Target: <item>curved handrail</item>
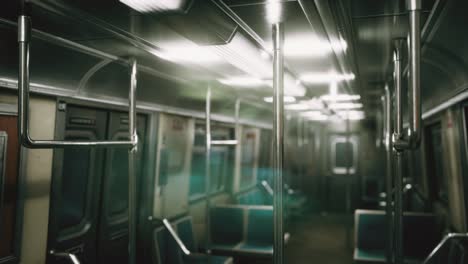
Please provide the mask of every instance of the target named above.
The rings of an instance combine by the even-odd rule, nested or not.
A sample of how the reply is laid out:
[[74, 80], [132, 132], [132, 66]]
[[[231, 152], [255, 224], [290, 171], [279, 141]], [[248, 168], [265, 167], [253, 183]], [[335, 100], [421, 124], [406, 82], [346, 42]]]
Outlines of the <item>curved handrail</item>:
[[456, 239], [468, 239], [468, 233], [450, 233], [446, 235], [439, 243], [431, 252], [426, 258], [422, 264], [427, 264], [431, 261], [434, 256], [436, 256], [439, 251], [445, 244], [451, 240]]

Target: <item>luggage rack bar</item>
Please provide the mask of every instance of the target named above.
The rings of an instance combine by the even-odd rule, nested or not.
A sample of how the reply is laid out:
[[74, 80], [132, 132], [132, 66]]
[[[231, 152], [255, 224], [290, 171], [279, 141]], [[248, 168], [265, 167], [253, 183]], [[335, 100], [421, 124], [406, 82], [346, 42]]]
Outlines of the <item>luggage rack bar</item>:
[[39, 140], [31, 138], [29, 128], [29, 101], [30, 86], [29, 63], [30, 52], [29, 47], [31, 36], [31, 21], [29, 16], [23, 14], [19, 16], [18, 23], [19, 62], [18, 95], [18, 122], [19, 136], [21, 144], [28, 148], [53, 148], [76, 147], [122, 147], [135, 148], [138, 143], [138, 140], [135, 128], [136, 126], [136, 86], [137, 64], [135, 60], [131, 60], [131, 78], [129, 96], [129, 131], [130, 135], [128, 140], [118, 141], [82, 141], [60, 140]]

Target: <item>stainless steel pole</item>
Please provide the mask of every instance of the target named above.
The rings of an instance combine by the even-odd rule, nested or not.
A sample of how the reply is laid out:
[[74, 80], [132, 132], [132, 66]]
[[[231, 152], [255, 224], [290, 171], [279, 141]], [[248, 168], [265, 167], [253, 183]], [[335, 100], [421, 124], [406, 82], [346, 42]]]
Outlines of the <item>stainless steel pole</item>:
[[392, 157], [393, 153], [393, 149], [391, 145], [392, 122], [391, 117], [391, 93], [388, 84], [385, 88], [385, 94], [383, 98], [384, 108], [384, 142], [386, 154], [386, 205], [387, 227], [387, 250], [386, 255], [387, 259], [387, 263], [393, 263], [393, 205], [392, 207], [393, 199], [393, 171], [392, 173], [393, 163]]
[[129, 264], [133, 264], [136, 263], [136, 255], [137, 213], [137, 203], [136, 199], [137, 193], [137, 184], [136, 163], [136, 156], [138, 143], [138, 139], [136, 125], [136, 101], [137, 77], [137, 62], [133, 58], [132, 62], [130, 86], [129, 97], [130, 110], [129, 115], [129, 140], [136, 143], [133, 148], [129, 148], [129, 172], [128, 199], [129, 203], [128, 207], [129, 227]]
[[401, 63], [402, 57], [401, 53], [403, 49], [404, 40], [398, 39], [395, 42], [394, 67], [394, 76], [396, 99], [396, 118], [395, 131], [393, 135], [393, 142], [395, 150], [397, 163], [396, 168], [394, 198], [394, 251], [395, 264], [403, 264], [403, 221], [402, 184], [404, 171], [402, 166], [403, 152], [407, 145], [404, 139], [403, 129], [402, 88], [402, 70]]
[[205, 185], [206, 199], [205, 208], [206, 212], [205, 216], [206, 230], [205, 235], [206, 233], [206, 248], [210, 251], [211, 243], [210, 220], [210, 209], [211, 205], [210, 196], [211, 182], [210, 184], [211, 178], [211, 168], [210, 164], [211, 154], [211, 84], [209, 84], [207, 88], [206, 97], [205, 128], [206, 132], [205, 145]]
[[421, 37], [420, 17], [421, 7], [421, 0], [408, 0], [409, 20], [409, 24], [410, 28], [409, 33], [409, 50], [410, 54], [409, 59], [409, 86], [411, 91], [412, 112], [410, 126], [410, 139], [411, 147], [414, 148], [418, 147], [421, 137], [421, 120], [420, 81], [420, 59]]
[[274, 171], [273, 169], [274, 183], [274, 210], [274, 264], [283, 264], [283, 238], [284, 234], [283, 227], [283, 164], [284, 142], [284, 58], [283, 48], [284, 44], [284, 26], [282, 22], [273, 24], [273, 38], [274, 50], [273, 73], [273, 110], [274, 114], [273, 121], [273, 150], [274, 154], [273, 161]]

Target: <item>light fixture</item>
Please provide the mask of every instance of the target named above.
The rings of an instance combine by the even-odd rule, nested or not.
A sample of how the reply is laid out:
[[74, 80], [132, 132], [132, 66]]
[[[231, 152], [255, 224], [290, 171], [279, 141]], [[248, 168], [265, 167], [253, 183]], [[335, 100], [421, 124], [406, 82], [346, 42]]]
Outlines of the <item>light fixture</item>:
[[[296, 98], [292, 96], [284, 96], [284, 102], [287, 103], [294, 103], [296, 100]], [[273, 101], [273, 97], [264, 97], [264, 101], [268, 103], [272, 103]]]
[[285, 73], [284, 78], [284, 91], [285, 95], [294, 96], [304, 96], [306, 92], [306, 90], [302, 83], [297, 81], [295, 78], [293, 78], [291, 74], [287, 73]]
[[300, 115], [308, 120], [313, 121], [326, 121], [328, 120], [328, 116], [324, 114], [320, 111], [308, 111], [306, 112], [302, 112]]
[[361, 103], [332, 103], [328, 105], [329, 108], [335, 110], [342, 110], [355, 109], [359, 109], [363, 107], [363, 104]]
[[242, 34], [237, 32], [228, 44], [218, 45], [200, 46], [193, 42], [182, 37], [177, 41], [166, 42], [162, 41], [158, 41], [159, 50], [152, 51], [153, 54], [165, 60], [183, 64], [197, 64], [208, 68], [211, 66], [215, 71], [220, 69], [219, 65], [224, 63], [229, 64], [243, 72], [247, 75], [257, 76], [263, 79], [272, 79], [271, 61], [263, 59], [257, 47]]
[[178, 63], [199, 64], [207, 64], [220, 63], [222, 62], [222, 58], [210, 51], [202, 47], [196, 46], [187, 46], [183, 47], [177, 47], [165, 50], [156, 50], [152, 52], [156, 56], [166, 60]]
[[348, 81], [353, 80], [355, 79], [355, 75], [351, 73], [349, 74], [338, 74], [333, 72], [330, 72], [326, 73], [311, 73], [302, 75], [300, 78], [301, 81], [306, 83], [313, 84], [320, 84], [335, 83], [343, 81]]
[[281, 2], [278, 0], [268, 0], [266, 6], [267, 15], [267, 19], [269, 23], [274, 24], [279, 23], [281, 20], [281, 12], [282, 14], [281, 6]]
[[359, 95], [340, 94], [336, 94], [334, 95], [324, 95], [320, 97], [322, 100], [327, 101], [333, 101], [337, 102], [346, 101], [353, 101], [358, 100], [362, 97]]
[[323, 102], [315, 98], [314, 98], [310, 100], [304, 100], [294, 104], [289, 104], [285, 106], [286, 111], [287, 110], [296, 111], [317, 110], [323, 110], [324, 108]]
[[252, 77], [246, 76], [240, 76], [238, 77], [234, 77], [223, 79], [219, 79], [219, 81], [223, 84], [231, 86], [246, 87], [267, 86], [271, 85], [271, 81], [259, 79], [259, 78]]
[[365, 115], [363, 111], [351, 110], [347, 110], [349, 111], [338, 111], [337, 114], [338, 115], [343, 119], [354, 120], [361, 120], [365, 118]]
[[160, 12], [180, 10], [185, 4], [188, 0], [118, 0], [122, 3], [139, 12], [144, 13]]
[[[345, 51], [347, 48], [347, 44], [345, 40], [341, 39], [337, 41], [330, 41], [318, 38], [314, 34], [306, 33], [300, 33], [302, 34], [291, 35], [287, 35], [285, 39], [284, 47], [283, 48], [285, 57], [296, 59], [307, 59], [313, 57], [317, 58], [326, 56], [330, 54], [334, 51]], [[268, 50], [273, 51], [273, 44], [270, 42], [267, 44]]]

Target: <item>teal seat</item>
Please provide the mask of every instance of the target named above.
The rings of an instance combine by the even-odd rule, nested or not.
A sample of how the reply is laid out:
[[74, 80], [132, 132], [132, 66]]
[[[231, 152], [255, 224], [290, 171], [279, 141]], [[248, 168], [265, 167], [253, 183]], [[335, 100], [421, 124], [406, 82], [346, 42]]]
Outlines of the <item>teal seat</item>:
[[236, 205], [228, 205], [215, 207], [211, 209], [211, 220], [212, 250], [221, 254], [227, 254], [235, 256], [264, 257], [271, 257], [273, 254], [273, 210], [272, 206], [258, 206]]
[[210, 228], [211, 238], [213, 248], [216, 248], [220, 250], [231, 250], [237, 246], [243, 240], [244, 226], [244, 220], [245, 210], [241, 207], [231, 207], [216, 207], [212, 208], [210, 212], [211, 216], [211, 224]]
[[[356, 210], [355, 215], [355, 243], [354, 260], [358, 262], [386, 262], [386, 257], [385, 253], [387, 240], [386, 215], [384, 211], [378, 210]], [[439, 239], [435, 216], [430, 214], [408, 212], [404, 214], [403, 221], [403, 234], [405, 262], [411, 263], [411, 262], [423, 260], [437, 244]]]
[[[234, 260], [230, 257], [222, 256], [196, 255], [197, 256], [190, 255], [188, 256], [184, 254], [175, 240], [170, 234], [168, 230], [163, 226], [155, 230], [155, 247], [157, 251], [156, 256], [158, 263], [185, 264], [232, 264]], [[189, 216], [176, 220], [172, 225], [177, 234], [187, 249], [192, 253], [197, 251], [197, 248], [193, 233], [192, 224], [192, 218]]]

